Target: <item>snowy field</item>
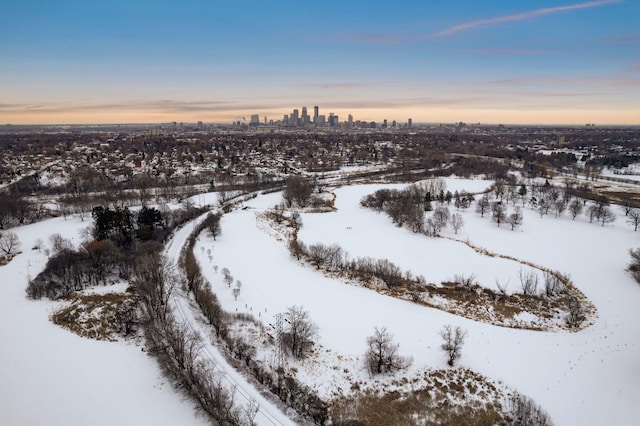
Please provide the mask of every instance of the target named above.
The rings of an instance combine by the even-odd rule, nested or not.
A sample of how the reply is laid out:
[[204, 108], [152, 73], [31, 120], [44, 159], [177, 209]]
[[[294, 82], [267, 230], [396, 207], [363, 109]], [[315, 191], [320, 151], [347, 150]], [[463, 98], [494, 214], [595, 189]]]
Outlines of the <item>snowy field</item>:
[[71, 333], [49, 321], [49, 315], [63, 305], [59, 302], [26, 300], [27, 273], [34, 276], [43, 269], [47, 259], [45, 254], [31, 249], [38, 237], [47, 243], [49, 235], [59, 233], [77, 244], [80, 240], [79, 231], [90, 223], [74, 219], [58, 218], [10, 230], [18, 235], [22, 244], [22, 252], [7, 265], [0, 267], [0, 418], [0, 424], [9, 426], [74, 425], [204, 425], [209, 423], [196, 415], [192, 404], [177, 394], [162, 375], [155, 361], [142, 350], [143, 346], [128, 342], [107, 342], [85, 339]]
[[[456, 237], [501, 254], [508, 254], [570, 275], [576, 286], [593, 302], [599, 311], [595, 324], [578, 333], [526, 331], [492, 326], [386, 296], [329, 277], [292, 259], [283, 240], [256, 216], [281, 201], [280, 193], [261, 196], [245, 203], [245, 207], [222, 217], [222, 233], [215, 242], [203, 233], [194, 252], [225, 309], [250, 313], [267, 324], [273, 323], [274, 315], [293, 305], [302, 305], [319, 327], [321, 348], [298, 377], [326, 397], [349, 392], [351, 382], [370, 380], [361, 363], [367, 340], [375, 326], [386, 326], [400, 346], [398, 351], [415, 359], [407, 375], [416, 375], [429, 368], [447, 368], [438, 333], [444, 324], [459, 325], [469, 331], [459, 364], [529, 395], [548, 412], [557, 425], [640, 425], [640, 411], [636, 405], [640, 397], [640, 322], [638, 318], [640, 287], [624, 270], [629, 260], [628, 249], [640, 246], [638, 235], [625, 222], [624, 214], [616, 208], [617, 222], [603, 227], [584, 218], [543, 216], [524, 208], [524, 224], [516, 231], [494, 225], [486, 214], [482, 219], [472, 208], [462, 213], [465, 224]], [[207, 423], [194, 414], [193, 405], [177, 394], [161, 375], [155, 361], [132, 342], [102, 342], [83, 339], [49, 322], [49, 315], [61, 304], [48, 301], [30, 301], [25, 298], [27, 275], [35, 276], [44, 266], [47, 256], [31, 249], [36, 239], [59, 233], [79, 244], [79, 231], [90, 223], [61, 218], [13, 229], [22, 242], [22, 253], [0, 269], [0, 382], [0, 425], [168, 424], [194, 425]], [[387, 216], [359, 206], [360, 199], [381, 185], [343, 187], [335, 191], [337, 212], [303, 215], [299, 239], [307, 243], [337, 243], [353, 257], [366, 256], [389, 259], [402, 268], [436, 283], [462, 273], [474, 273], [483, 286], [494, 287], [496, 279], [518, 292], [520, 263], [481, 256], [464, 245], [444, 239], [432, 239], [395, 226]], [[447, 189], [475, 192], [487, 188], [491, 181], [447, 179]], [[225, 267], [243, 284], [237, 301], [222, 279], [221, 268]], [[216, 193], [193, 199], [198, 204], [215, 204]], [[178, 247], [167, 252], [177, 256]], [[443, 234], [454, 237], [449, 228]]]
[[[620, 211], [616, 223], [603, 227], [579, 216], [574, 222], [568, 217], [540, 216], [526, 207], [523, 227], [513, 232], [506, 226], [499, 228], [485, 215], [483, 219], [471, 209], [462, 213], [466, 224], [457, 237], [498, 253], [506, 254], [566, 273], [597, 307], [599, 316], [595, 324], [578, 333], [560, 332], [548, 333], [502, 328], [465, 319], [441, 311], [380, 295], [375, 292], [328, 278], [321, 273], [298, 263], [289, 255], [284, 241], [280, 241], [256, 219], [256, 214], [280, 202], [280, 194], [269, 194], [248, 202], [247, 208], [225, 215], [222, 220], [222, 234], [216, 242], [204, 235], [196, 245], [196, 254], [221, 301], [228, 310], [253, 313], [268, 324], [273, 322], [274, 315], [293, 305], [302, 305], [320, 327], [319, 342], [334, 370], [345, 365], [352, 380], [368, 380], [361, 361], [367, 337], [373, 333], [374, 326], [386, 326], [399, 344], [401, 354], [413, 356], [414, 362], [408, 374], [417, 373], [429, 367], [447, 368], [438, 333], [444, 324], [460, 325], [470, 333], [459, 363], [536, 399], [558, 425], [587, 424], [640, 425], [637, 401], [640, 396], [640, 346], [638, 342], [640, 331], [637, 309], [640, 304], [640, 287], [624, 270], [628, 261], [628, 249], [638, 246], [638, 236], [625, 222]], [[376, 185], [346, 187], [335, 190], [337, 213], [302, 214], [303, 225], [298, 238], [306, 243], [337, 243], [353, 256], [386, 257], [400, 266], [435, 282], [461, 272], [475, 272], [481, 284], [492, 287], [497, 277], [502, 283], [509, 282], [511, 291], [519, 290], [518, 272], [521, 266], [477, 255], [461, 244], [441, 239], [431, 239], [394, 226], [386, 215], [359, 207], [359, 199], [380, 187]], [[302, 378], [325, 396], [348, 391], [348, 383], [330, 371], [317, 371]], [[490, 185], [487, 181], [447, 180], [449, 190], [479, 191]], [[227, 267], [235, 279], [242, 281], [241, 292], [236, 302], [219, 271]], [[205, 253], [211, 248], [211, 261]]]

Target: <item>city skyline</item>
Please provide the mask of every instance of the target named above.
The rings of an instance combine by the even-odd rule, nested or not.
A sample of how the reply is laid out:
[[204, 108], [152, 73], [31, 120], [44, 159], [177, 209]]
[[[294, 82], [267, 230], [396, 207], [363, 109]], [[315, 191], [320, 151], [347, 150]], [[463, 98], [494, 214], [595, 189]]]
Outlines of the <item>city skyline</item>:
[[499, 124], [640, 124], [640, 32], [637, 27], [640, 5], [630, 0], [505, 2], [494, 0], [480, 3], [467, 0], [452, 3], [405, 1], [383, 4], [355, 1], [346, 4], [332, 0], [317, 4], [272, 3], [188, 0], [184, 2], [152, 1], [98, 3], [72, 0], [62, 3], [29, 0], [7, 4], [0, 20], [0, 124], [50, 124], [196, 122], [231, 122], [257, 113], [275, 119], [291, 112], [292, 105], [325, 105], [344, 121], [349, 114], [361, 121], [396, 120], [400, 122], [475, 122]]

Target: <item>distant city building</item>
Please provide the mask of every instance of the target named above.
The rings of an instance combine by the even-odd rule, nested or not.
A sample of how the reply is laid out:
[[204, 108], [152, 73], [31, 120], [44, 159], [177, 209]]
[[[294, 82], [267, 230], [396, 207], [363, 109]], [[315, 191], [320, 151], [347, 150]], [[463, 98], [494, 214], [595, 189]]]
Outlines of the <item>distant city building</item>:
[[348, 126], [349, 128], [353, 128], [353, 117], [350, 113], [348, 116]]
[[319, 112], [319, 108], [318, 106], [314, 106], [314, 110], [313, 123], [315, 124], [319, 124], [318, 122]]
[[407, 123], [407, 127], [410, 128], [412, 128], [412, 118], [409, 118]]
[[255, 126], [260, 124], [259, 114], [252, 114], [250, 118], [250, 125], [254, 125]]

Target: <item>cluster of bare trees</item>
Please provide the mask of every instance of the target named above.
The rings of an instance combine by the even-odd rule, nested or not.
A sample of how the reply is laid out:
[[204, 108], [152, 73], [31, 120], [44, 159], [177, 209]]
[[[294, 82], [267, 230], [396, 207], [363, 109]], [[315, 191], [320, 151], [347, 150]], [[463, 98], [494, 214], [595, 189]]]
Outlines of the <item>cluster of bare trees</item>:
[[179, 323], [172, 314], [169, 303], [170, 295], [179, 282], [178, 276], [159, 254], [149, 254], [136, 264], [132, 283], [141, 296], [142, 304], [142, 323], [151, 353], [156, 356], [161, 367], [176, 386], [196, 402], [198, 409], [218, 424], [244, 426], [253, 425], [257, 410], [250, 404], [242, 409], [235, 404], [233, 391], [222, 383], [222, 377], [216, 372], [211, 360], [202, 356], [202, 342], [200, 336], [191, 330], [189, 326]]
[[170, 230], [200, 213], [200, 209], [193, 208], [185, 210], [181, 209], [163, 215], [158, 210], [151, 208], [144, 208], [136, 215], [127, 209], [112, 209], [99, 206], [94, 209], [94, 225], [90, 233], [92, 237], [83, 242], [77, 250], [71, 242], [54, 233], [50, 238], [51, 248], [44, 250], [50, 255], [44, 270], [29, 282], [27, 289], [28, 297], [36, 299], [44, 297], [56, 299], [91, 286], [104, 285], [112, 278], [128, 279], [132, 277], [136, 264], [144, 261], [146, 256], [161, 251], [161, 242]]
[[38, 205], [33, 205], [19, 194], [12, 194], [0, 193], [0, 229], [6, 229], [15, 226], [39, 220], [43, 215], [42, 206]]
[[[564, 187], [553, 185], [547, 181], [542, 185], [531, 185], [530, 190], [531, 196], [528, 201], [532, 209], [536, 210], [541, 217], [553, 213], [556, 218], [561, 216], [566, 211], [574, 221], [583, 212], [589, 219], [590, 223], [594, 222], [599, 223], [603, 226], [608, 223], [614, 222], [616, 217], [610, 206], [610, 200], [604, 195], [599, 195], [586, 185], [574, 185], [568, 182]], [[630, 208], [626, 212], [627, 216], [631, 210]], [[640, 224], [640, 215], [638, 215], [638, 220]], [[588, 200], [592, 200], [587, 204]]]
[[303, 208], [307, 206], [310, 200], [316, 186], [315, 182], [302, 176], [290, 176], [286, 181], [283, 193], [283, 198], [287, 206], [290, 207], [295, 204], [300, 207]]
[[507, 402], [506, 413], [507, 419], [505, 424], [511, 426], [553, 426], [553, 422], [547, 413], [532, 399], [514, 391], [511, 395]]
[[[434, 236], [438, 236], [442, 230], [450, 224], [456, 234], [464, 226], [464, 221], [461, 215], [457, 213], [451, 214], [445, 203], [449, 204], [452, 198], [445, 195], [446, 184], [443, 179], [437, 178], [413, 184], [402, 190], [381, 189], [363, 198], [360, 202], [362, 206], [385, 212], [397, 226], [406, 226], [414, 232]], [[455, 205], [458, 209], [466, 209], [473, 200], [473, 196], [465, 192], [459, 194], [456, 190]], [[434, 201], [439, 204], [434, 211], [433, 206]], [[426, 212], [433, 212], [430, 217], [426, 217]]]
[[[386, 327], [379, 328], [375, 327], [374, 334], [366, 339], [367, 345], [367, 349], [365, 353], [365, 365], [369, 373], [373, 375], [388, 373], [392, 373], [399, 370], [403, 370], [409, 367], [413, 360], [411, 357], [401, 356], [398, 352], [399, 345], [394, 342], [392, 334], [388, 331]], [[444, 325], [439, 334], [442, 339], [441, 348], [447, 356], [447, 362], [449, 366], [453, 367], [456, 361], [461, 357], [463, 344], [468, 333], [459, 326]]]
[[[549, 298], [561, 295], [565, 293], [567, 289], [569, 281], [569, 278], [557, 272], [543, 271], [543, 283], [544, 287], [541, 294]], [[527, 295], [537, 295], [540, 282], [539, 275], [533, 270], [531, 269], [527, 271], [520, 269], [519, 278], [521, 284], [522, 294]]]
[[289, 241], [289, 252], [298, 259], [302, 258], [306, 259], [318, 268], [336, 272], [346, 273], [350, 276], [369, 282], [376, 281], [383, 283], [388, 289], [405, 285], [412, 281], [413, 277], [409, 273], [404, 274], [400, 268], [392, 262], [386, 259], [375, 259], [368, 257], [358, 258], [351, 260], [346, 252], [336, 244], [330, 245], [326, 245], [319, 243], [308, 246], [295, 238]]

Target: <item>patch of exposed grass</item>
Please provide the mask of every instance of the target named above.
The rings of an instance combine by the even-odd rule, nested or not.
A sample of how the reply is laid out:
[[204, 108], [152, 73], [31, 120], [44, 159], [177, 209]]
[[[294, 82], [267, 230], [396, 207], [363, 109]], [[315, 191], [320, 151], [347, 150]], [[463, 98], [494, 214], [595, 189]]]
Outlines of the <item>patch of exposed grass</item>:
[[0, 255], [0, 266], [3, 266], [9, 263], [16, 255], [17, 254], [12, 254], [10, 255]]
[[137, 330], [137, 317], [138, 297], [133, 293], [128, 292], [124, 293], [90, 294], [74, 294], [67, 298], [68, 305], [54, 313], [51, 317], [52, 322], [70, 331], [83, 337], [99, 340], [115, 341], [121, 336], [129, 336]]
[[482, 376], [467, 369], [452, 369], [448, 370], [433, 370], [426, 373], [424, 383], [410, 391], [396, 391], [382, 392], [371, 389], [334, 401], [331, 406], [332, 419], [336, 425], [365, 425], [369, 426], [396, 425], [493, 425], [503, 423], [505, 418], [504, 409], [500, 403], [501, 393], [492, 383]]

